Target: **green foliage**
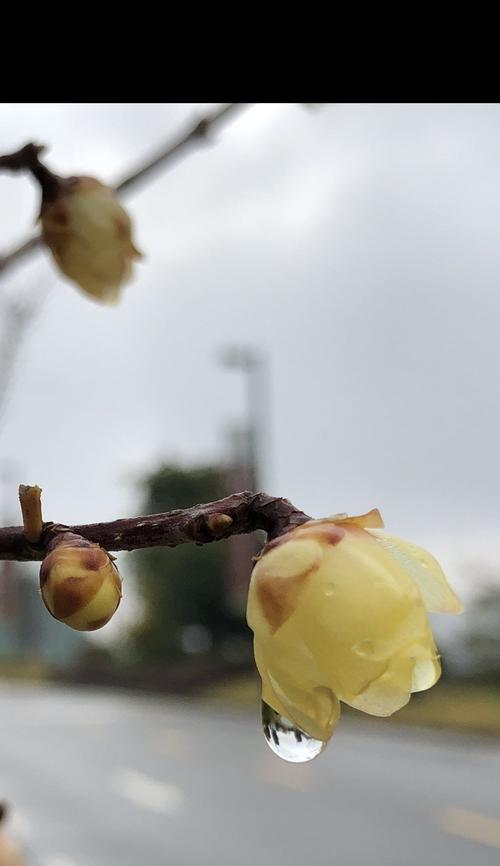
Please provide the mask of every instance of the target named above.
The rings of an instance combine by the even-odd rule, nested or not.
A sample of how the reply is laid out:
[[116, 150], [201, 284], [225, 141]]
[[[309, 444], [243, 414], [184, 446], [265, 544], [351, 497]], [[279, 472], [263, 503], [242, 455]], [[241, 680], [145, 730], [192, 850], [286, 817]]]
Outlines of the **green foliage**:
[[[136, 657], [142, 661], [154, 662], [184, 654], [189, 648], [185, 638], [201, 641], [198, 648], [217, 652], [224, 640], [233, 635], [247, 635], [247, 629], [241, 618], [236, 618], [228, 612], [226, 600], [226, 559], [224, 542], [216, 542], [200, 547], [193, 544], [185, 544], [173, 549], [155, 548], [137, 552], [134, 556], [138, 589], [145, 606], [145, 614], [142, 621], [133, 629], [132, 638]], [[225, 495], [223, 470], [213, 466], [201, 466], [185, 469], [175, 465], [163, 465], [143, 480], [143, 513], [156, 513], [219, 499]]]
[[468, 604], [467, 615], [468, 625], [465, 637], [465, 645], [468, 656], [468, 666], [475, 677], [487, 681], [500, 683], [500, 586], [492, 582], [483, 588], [475, 599]]

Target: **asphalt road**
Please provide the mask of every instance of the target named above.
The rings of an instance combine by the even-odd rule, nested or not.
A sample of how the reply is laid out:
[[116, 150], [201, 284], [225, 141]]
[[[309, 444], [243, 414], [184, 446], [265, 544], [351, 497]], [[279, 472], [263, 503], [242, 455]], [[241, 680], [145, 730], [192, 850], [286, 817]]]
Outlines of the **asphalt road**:
[[336, 866], [497, 866], [500, 862], [500, 742], [367, 724], [342, 723], [327, 751], [309, 764], [291, 765], [272, 755], [258, 729], [258, 718], [244, 714], [141, 696], [43, 687], [4, 687], [0, 687], [0, 795], [14, 804], [10, 830], [25, 847], [29, 866], [224, 866]]

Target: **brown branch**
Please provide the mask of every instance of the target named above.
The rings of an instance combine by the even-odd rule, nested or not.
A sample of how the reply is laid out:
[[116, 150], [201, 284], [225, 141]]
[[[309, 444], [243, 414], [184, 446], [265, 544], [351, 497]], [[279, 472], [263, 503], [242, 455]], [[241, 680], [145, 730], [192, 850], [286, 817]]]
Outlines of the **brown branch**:
[[56, 175], [43, 164], [40, 159], [40, 154], [46, 149], [44, 145], [39, 145], [32, 143], [28, 143], [17, 151], [11, 154], [0, 156], [0, 169], [15, 171], [30, 171], [39, 183], [45, 199], [55, 198], [60, 188], [66, 183], [64, 179]]
[[39, 543], [29, 543], [22, 527], [0, 528], [0, 560], [30, 561], [43, 559], [47, 547], [58, 533], [71, 531], [111, 551], [131, 550], [159, 546], [173, 547], [185, 543], [193, 542], [200, 545], [239, 534], [246, 534], [263, 529], [271, 540], [310, 518], [286, 499], [244, 491], [214, 502], [169, 512], [107, 522], [67, 527], [61, 524], [45, 523], [42, 538]]
[[[238, 111], [251, 106], [240, 103], [232, 103], [215, 110], [198, 121], [187, 132], [170, 141], [144, 164], [130, 171], [125, 177], [113, 185], [118, 193], [126, 193], [160, 168], [177, 158], [192, 145], [209, 140], [209, 134]], [[62, 181], [41, 163], [39, 157], [45, 147], [29, 143], [13, 154], [0, 156], [0, 168], [16, 171], [27, 170], [32, 172], [46, 189], [53, 183], [54, 188]], [[37, 235], [20, 244], [10, 252], [0, 257], [0, 273], [41, 246], [43, 236]]]
[[32, 143], [28, 143], [17, 151], [11, 154], [0, 156], [0, 169], [5, 169], [13, 171], [30, 170], [40, 164], [40, 155], [45, 151], [45, 146]]
[[115, 189], [122, 194], [159, 168], [164, 168], [166, 164], [176, 158], [191, 145], [196, 145], [203, 141], [210, 142], [210, 133], [234, 114], [250, 106], [239, 103], [231, 103], [207, 115], [198, 121], [194, 126], [164, 147], [144, 165], [139, 167], [134, 171], [129, 172], [124, 178], [115, 184]]

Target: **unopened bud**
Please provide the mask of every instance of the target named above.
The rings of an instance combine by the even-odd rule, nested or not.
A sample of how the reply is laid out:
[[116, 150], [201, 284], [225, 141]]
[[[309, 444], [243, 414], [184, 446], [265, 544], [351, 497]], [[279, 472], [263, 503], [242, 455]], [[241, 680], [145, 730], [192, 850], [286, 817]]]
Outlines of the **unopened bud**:
[[132, 229], [130, 217], [118, 201], [114, 190], [92, 177], [73, 177], [61, 181], [56, 194], [50, 197], [44, 195], [40, 215], [44, 239], [61, 271], [71, 280], [78, 284], [83, 291], [102, 303], [115, 304], [119, 299], [121, 287], [131, 278], [133, 261], [142, 257], [132, 241]]
[[230, 515], [217, 513], [217, 514], [210, 515], [207, 519], [207, 524], [209, 529], [216, 535], [223, 533], [228, 527], [232, 525], [233, 521]]
[[[0, 866], [25, 866], [25, 861], [18, 846], [15, 841], [5, 829], [1, 825], [0, 830]], [[0, 824], [2, 824], [8, 810], [4, 803], [0, 803]]]
[[49, 551], [42, 563], [40, 571], [40, 584], [43, 601], [52, 616], [74, 629], [81, 631], [93, 631], [102, 627], [110, 620], [120, 603], [122, 582], [118, 571], [110, 555], [102, 548], [73, 533], [68, 532], [55, 538], [49, 547]]

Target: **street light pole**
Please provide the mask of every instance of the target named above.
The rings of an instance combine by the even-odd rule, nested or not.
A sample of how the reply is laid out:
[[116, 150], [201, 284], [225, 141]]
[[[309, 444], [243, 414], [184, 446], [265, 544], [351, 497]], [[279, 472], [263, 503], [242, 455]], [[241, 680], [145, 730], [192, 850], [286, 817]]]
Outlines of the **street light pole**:
[[[244, 374], [245, 401], [244, 448], [240, 445], [237, 450], [235, 463], [226, 477], [231, 492], [242, 487], [257, 492], [261, 491], [266, 483], [267, 456], [269, 404], [268, 391], [268, 369], [267, 358], [261, 351], [240, 345], [225, 347], [218, 355], [219, 363], [226, 368]], [[261, 550], [265, 541], [264, 533], [259, 531], [251, 535], [241, 535], [228, 539], [226, 547], [226, 573], [228, 606], [240, 616], [244, 616], [253, 559]]]
[[245, 445], [245, 462], [246, 482], [249, 488], [256, 491], [260, 490], [265, 479], [264, 459], [267, 438], [266, 431], [269, 410], [268, 387], [268, 372], [267, 359], [263, 353], [251, 348], [240, 346], [226, 348], [220, 355], [220, 363], [228, 369], [238, 370], [245, 374], [246, 406]]

